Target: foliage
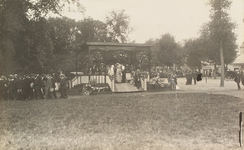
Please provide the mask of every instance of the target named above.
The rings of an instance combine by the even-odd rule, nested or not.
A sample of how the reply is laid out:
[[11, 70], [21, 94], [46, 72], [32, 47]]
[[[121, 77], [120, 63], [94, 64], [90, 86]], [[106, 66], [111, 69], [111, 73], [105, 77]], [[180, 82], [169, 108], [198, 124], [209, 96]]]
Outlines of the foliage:
[[134, 29], [130, 27], [130, 17], [125, 14], [125, 10], [120, 10], [122, 11], [111, 11], [107, 17], [106, 18], [106, 22], [107, 26], [108, 34], [109, 41], [113, 42], [124, 43], [128, 41], [128, 34]]
[[169, 83], [165, 82], [165, 79], [160, 79], [160, 78], [158, 75], [157, 77], [151, 78], [148, 83], [149, 88], [151, 86], [154, 88], [162, 88], [169, 87]]
[[43, 69], [46, 65], [46, 69], [50, 71], [51, 66], [49, 65], [52, 64], [53, 54], [54, 47], [49, 34], [48, 25], [48, 21], [44, 17], [51, 13], [55, 13], [59, 14], [64, 7], [65, 2], [77, 3], [77, 6], [82, 7], [77, 0], [55, 0], [51, 1], [43, 0], [38, 1], [26, 0], [2, 0], [0, 3], [0, 40], [1, 54], [4, 59], [1, 59], [1, 63], [6, 64], [0, 69], [2, 72], [7, 74], [17, 72], [22, 72], [29, 73], [33, 71], [35, 72]]
[[107, 25], [103, 22], [98, 20], [94, 20], [91, 18], [84, 18], [86, 19], [77, 22], [77, 32], [78, 30], [76, 37], [77, 43], [82, 43], [80, 44], [87, 42], [106, 42], [107, 40]]
[[149, 67], [145, 67], [143, 66], [147, 66], [149, 61], [149, 56], [150, 58], [148, 51], [143, 51], [136, 53], [136, 62], [138, 66], [138, 68], [143, 69], [141, 70], [146, 70], [144, 69]]
[[203, 40], [199, 38], [200, 39], [190, 39], [185, 41], [184, 49], [187, 56], [186, 59], [186, 63], [189, 67], [194, 69], [195, 68], [200, 68], [202, 67], [202, 63], [201, 63], [205, 58], [205, 54], [206, 56], [204, 49], [204, 42]]
[[138, 69], [136, 71], [132, 71], [131, 73], [131, 77], [134, 78], [132, 79], [139, 78], [143, 80], [147, 79], [149, 74], [147, 73], [149, 72], [142, 71]]
[[91, 81], [87, 84], [83, 85], [82, 90], [82, 94], [85, 95], [90, 95], [97, 94], [101, 92], [106, 92], [110, 91], [109, 85], [106, 83], [96, 83], [95, 81]]
[[126, 51], [118, 50], [120, 51], [113, 52], [113, 55], [112, 53], [114, 61], [119, 63], [124, 64], [126, 63], [128, 58], [128, 54], [126, 53], [124, 52]]
[[154, 40], [155, 39], [150, 39], [146, 41], [145, 44], [152, 45], [151, 50], [150, 56], [149, 56], [151, 59], [151, 64], [153, 64], [155, 66], [159, 66], [160, 64], [160, 63], [157, 56], [157, 51], [159, 46], [158, 45], [158, 39]]
[[180, 43], [176, 43], [174, 37], [168, 33], [163, 35], [162, 35], [160, 39], [154, 39], [156, 40], [151, 39], [146, 42], [148, 44], [153, 44], [151, 57], [152, 59], [152, 64], [157, 66], [162, 65], [169, 67], [173, 67], [175, 63], [175, 65], [180, 66], [184, 63], [184, 59], [183, 59], [185, 56], [184, 52]]
[[[87, 64], [89, 60], [87, 53], [82, 51], [83, 49], [82, 45], [86, 42], [114, 42], [118, 40], [126, 41], [127, 35], [131, 29], [129, 26], [129, 17], [123, 13], [125, 11], [118, 12], [112, 11], [110, 17], [107, 17], [107, 21], [105, 22], [88, 18], [77, 22], [74, 20], [64, 17], [60, 17], [62, 12], [67, 5], [74, 5], [79, 12], [84, 12], [84, 9], [78, 0], [51, 0], [53, 1], [43, 0], [36, 1], [30, 0], [1, 0], [0, 5], [0, 74], [21, 73], [38, 73], [62, 70], [66, 72], [77, 70], [85, 72], [87, 71]], [[55, 16], [54, 14], [59, 17], [53, 18], [48, 16]]]
[[215, 64], [221, 64], [221, 85], [219, 86], [224, 86], [224, 64], [228, 64], [234, 61], [236, 57], [236, 51], [235, 51], [237, 47], [236, 42], [236, 36], [234, 32], [234, 30], [236, 26], [236, 24], [232, 22], [230, 16], [229, 18], [228, 9], [229, 9], [231, 5], [231, 1], [229, 0], [209, 0], [209, 4], [211, 8], [210, 13], [210, 19], [211, 19], [208, 23], [204, 25], [201, 33], [202, 35], [201, 36], [205, 38], [208, 43], [206, 46], [208, 47], [208, 51], [207, 51], [209, 58], [215, 62]]

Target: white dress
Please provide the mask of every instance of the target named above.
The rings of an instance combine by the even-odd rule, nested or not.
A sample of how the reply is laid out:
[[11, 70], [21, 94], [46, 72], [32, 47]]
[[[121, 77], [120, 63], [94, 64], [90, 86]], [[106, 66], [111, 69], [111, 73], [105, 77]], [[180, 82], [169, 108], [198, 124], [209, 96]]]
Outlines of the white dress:
[[116, 81], [119, 83], [123, 82], [122, 81], [122, 67], [119, 63], [119, 65], [117, 65], [116, 74]]

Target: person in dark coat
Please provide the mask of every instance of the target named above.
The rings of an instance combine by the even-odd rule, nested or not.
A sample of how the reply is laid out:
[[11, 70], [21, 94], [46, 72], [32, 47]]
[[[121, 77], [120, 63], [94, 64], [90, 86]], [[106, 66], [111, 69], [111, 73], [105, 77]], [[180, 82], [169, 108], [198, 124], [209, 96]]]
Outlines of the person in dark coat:
[[202, 79], [202, 73], [198, 73], [197, 77], [197, 81], [201, 81]]
[[21, 77], [19, 77], [15, 79], [15, 84], [16, 82], [15, 86], [16, 84], [17, 88], [16, 100], [22, 100], [23, 98], [23, 78]]
[[42, 80], [40, 75], [37, 75], [34, 80], [34, 86], [33, 84], [34, 94], [35, 95], [34, 98], [37, 99], [44, 99], [42, 91], [41, 92], [42, 86]]
[[126, 69], [124, 65], [122, 65], [122, 83], [126, 83]]
[[240, 71], [237, 71], [237, 73], [234, 79], [234, 80], [237, 84], [238, 90], [241, 90], [240, 83], [241, 79], [241, 75]]
[[23, 81], [23, 99], [26, 100], [32, 100], [33, 98], [33, 80], [30, 76], [26, 76], [24, 80]]
[[7, 86], [8, 84], [8, 80], [5, 76], [1, 76], [1, 80], [2, 78], [1, 83], [1, 88], [2, 92], [1, 95], [3, 100], [7, 100], [8, 98], [8, 90]]
[[60, 91], [61, 95], [60, 98], [67, 98], [66, 88], [67, 89], [66, 83], [66, 79], [67, 79], [64, 74], [61, 74], [60, 77], [61, 78], [60, 83]]
[[195, 71], [192, 73], [192, 77], [194, 81], [194, 85], [196, 85], [196, 84], [197, 78], [196, 80], [198, 73], [199, 72]]
[[0, 100], [7, 100], [8, 95], [6, 94], [8, 94], [7, 91], [7, 84], [8, 82], [6, 77], [5, 76], [1, 76], [0, 79]]
[[243, 87], [244, 85], [244, 74], [242, 69], [241, 71], [241, 80]]
[[17, 91], [16, 90], [16, 86], [14, 80], [14, 76], [12, 75], [10, 75], [8, 79], [8, 83], [7, 87], [8, 89], [8, 99], [11, 100], [15, 100], [16, 97], [15, 96]]
[[137, 88], [138, 90], [141, 86], [140, 74], [140, 70], [138, 68], [135, 73], [134, 80], [135, 85]]
[[51, 99], [49, 98], [54, 99], [53, 91], [55, 90], [55, 89], [51, 75], [47, 75], [46, 77], [45, 90], [45, 99]]
[[186, 78], [187, 82], [186, 80], [186, 85], [191, 85], [192, 83], [192, 74], [193, 73], [189, 72], [186, 74]]

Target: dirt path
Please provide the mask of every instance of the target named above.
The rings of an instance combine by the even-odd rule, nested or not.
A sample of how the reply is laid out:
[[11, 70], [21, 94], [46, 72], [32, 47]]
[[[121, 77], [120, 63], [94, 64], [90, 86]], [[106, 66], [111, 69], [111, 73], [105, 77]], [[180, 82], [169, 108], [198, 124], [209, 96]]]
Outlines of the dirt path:
[[244, 99], [244, 86], [241, 85], [241, 88], [243, 89], [239, 90], [237, 88], [237, 84], [233, 81], [225, 81], [225, 83], [224, 87], [220, 87], [220, 80], [219, 78], [215, 79], [211, 78], [208, 78], [206, 83], [206, 81], [204, 77], [203, 80], [199, 82], [198, 81], [196, 85], [185, 85], [186, 79], [184, 78], [178, 78], [178, 85], [180, 89], [179, 90], [171, 91], [165, 91], [165, 93], [203, 93], [220, 94], [224, 94], [242, 98]]

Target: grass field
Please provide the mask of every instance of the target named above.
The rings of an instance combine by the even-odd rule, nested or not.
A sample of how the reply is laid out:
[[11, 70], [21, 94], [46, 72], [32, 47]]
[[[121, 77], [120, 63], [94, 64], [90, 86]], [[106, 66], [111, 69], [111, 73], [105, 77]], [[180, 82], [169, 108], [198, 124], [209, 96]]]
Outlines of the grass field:
[[64, 149], [99, 150], [141, 150], [148, 149], [152, 150], [173, 149], [194, 149], [198, 150], [213, 149], [240, 149], [238, 138], [239, 126], [239, 112], [244, 110], [244, 103], [243, 99], [225, 95], [203, 94], [161, 94], [134, 93], [130, 94], [117, 94], [86, 96], [70, 96], [69, 99], [47, 100], [19, 101], [0, 101], [0, 150], [19, 149]]

